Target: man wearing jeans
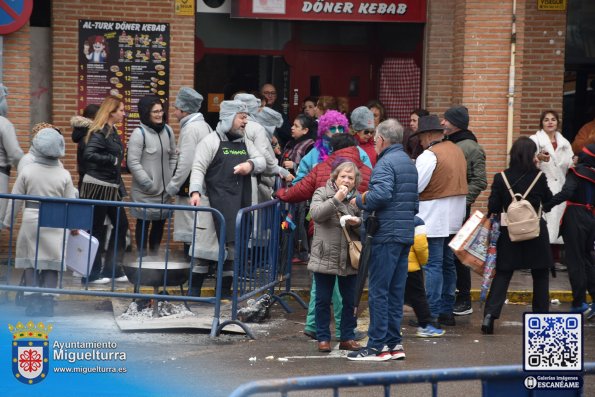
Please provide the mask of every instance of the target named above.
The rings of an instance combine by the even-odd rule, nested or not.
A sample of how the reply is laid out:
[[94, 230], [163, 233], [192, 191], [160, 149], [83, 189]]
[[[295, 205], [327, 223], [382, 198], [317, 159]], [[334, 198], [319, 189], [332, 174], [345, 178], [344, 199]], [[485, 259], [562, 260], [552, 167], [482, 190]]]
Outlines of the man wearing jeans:
[[424, 151], [416, 160], [416, 166], [418, 173], [419, 211], [418, 216], [426, 222], [429, 251], [429, 259], [424, 269], [426, 281], [426, 291], [432, 316], [442, 325], [455, 325], [453, 311], [456, 283], [456, 272], [453, 251], [447, 246], [451, 236], [460, 229], [465, 215], [466, 197], [468, 190], [466, 173], [467, 165], [463, 151], [455, 144], [443, 138], [443, 129], [437, 116], [430, 115], [419, 118], [419, 128], [414, 135], [418, 135]]
[[348, 354], [348, 360], [371, 361], [380, 361], [405, 358], [400, 329], [403, 312], [404, 294], [408, 268], [408, 255], [414, 240], [414, 218], [418, 209], [417, 172], [414, 165], [404, 151], [402, 144], [403, 128], [396, 119], [389, 119], [379, 124], [376, 130], [375, 142], [378, 161], [372, 173], [368, 191], [353, 198], [358, 207], [369, 213], [374, 212], [378, 221], [378, 229], [373, 236], [369, 266], [369, 302], [370, 320], [368, 332], [369, 339], [366, 347]]
[[[444, 134], [447, 139], [455, 144], [463, 151], [467, 165], [467, 173], [468, 193], [466, 197], [466, 212], [465, 219], [469, 218], [470, 214], [471, 206], [480, 194], [487, 186], [486, 167], [485, 163], [486, 159], [485, 151], [478, 142], [474, 134], [468, 129], [469, 119], [468, 109], [464, 106], [458, 105], [450, 108], [444, 113], [444, 117], [441, 123], [444, 128]], [[453, 315], [467, 315], [472, 313], [471, 298], [470, 292], [471, 288], [471, 273], [469, 268], [461, 263], [458, 258], [454, 257], [457, 275], [457, 288], [458, 292], [453, 311]]]

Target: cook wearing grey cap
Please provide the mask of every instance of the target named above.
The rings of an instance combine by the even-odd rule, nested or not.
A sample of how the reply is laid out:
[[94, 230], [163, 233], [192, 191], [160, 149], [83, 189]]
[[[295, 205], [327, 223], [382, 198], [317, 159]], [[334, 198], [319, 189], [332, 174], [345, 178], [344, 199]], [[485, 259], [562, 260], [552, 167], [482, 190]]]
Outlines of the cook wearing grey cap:
[[[224, 263], [221, 283], [223, 295], [230, 296], [233, 277], [233, 262], [235, 251], [235, 219], [239, 210], [252, 204], [252, 175], [262, 173], [265, 168], [265, 160], [252, 141], [246, 138], [247, 108], [242, 101], [233, 100], [220, 103], [220, 120], [214, 133], [205, 137], [196, 148], [190, 181], [190, 204], [194, 206], [209, 206], [219, 211], [223, 216], [226, 226], [225, 242], [226, 258]], [[197, 217], [201, 228], [200, 233], [195, 233], [194, 249], [189, 253], [196, 259], [189, 291], [191, 296], [200, 296], [203, 282], [211, 268], [216, 268], [219, 250], [218, 232], [221, 230], [216, 226], [211, 213], [200, 211]]]
[[[190, 176], [196, 148], [199, 143], [207, 136], [212, 133], [211, 127], [206, 123], [203, 115], [199, 112], [203, 99], [202, 95], [190, 87], [181, 87], [175, 101], [173, 114], [178, 120], [180, 124], [179, 138], [177, 142], [178, 158], [174, 174], [165, 189], [168, 195], [175, 198], [177, 205], [188, 205]], [[189, 261], [188, 251], [192, 242], [195, 225], [194, 213], [189, 211], [175, 211], [174, 233], [173, 237], [175, 241], [180, 241], [184, 243], [184, 253]]]

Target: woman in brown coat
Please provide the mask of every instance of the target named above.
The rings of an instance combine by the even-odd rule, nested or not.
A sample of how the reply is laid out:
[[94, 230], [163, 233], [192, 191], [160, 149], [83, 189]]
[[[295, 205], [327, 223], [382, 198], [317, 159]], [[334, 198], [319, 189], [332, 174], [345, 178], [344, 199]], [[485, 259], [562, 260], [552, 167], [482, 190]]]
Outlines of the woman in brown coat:
[[317, 189], [313, 196], [311, 206], [311, 214], [314, 221], [314, 233], [308, 270], [313, 271], [317, 287], [316, 302], [316, 320], [318, 348], [322, 352], [330, 352], [330, 309], [332, 292], [337, 278], [343, 305], [341, 319], [341, 340], [339, 348], [343, 350], [357, 350], [361, 347], [354, 340], [354, 332], [356, 325], [356, 319], [354, 315], [354, 297], [356, 286], [357, 270], [350, 265], [348, 244], [339, 220], [344, 216], [345, 227], [352, 240], [359, 240], [356, 233], [358, 226], [362, 223], [359, 214], [359, 209], [350, 205], [349, 201], [355, 194], [361, 178], [358, 168], [354, 163], [346, 161], [341, 163], [332, 170], [331, 177], [325, 186]]

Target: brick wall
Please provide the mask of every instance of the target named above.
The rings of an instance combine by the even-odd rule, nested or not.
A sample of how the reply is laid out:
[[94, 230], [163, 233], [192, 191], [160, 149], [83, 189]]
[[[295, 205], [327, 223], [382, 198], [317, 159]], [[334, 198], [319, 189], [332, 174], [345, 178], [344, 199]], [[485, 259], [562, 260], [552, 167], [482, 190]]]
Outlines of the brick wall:
[[[16, 32], [3, 36], [3, 83], [9, 90], [7, 101], [8, 105], [8, 119], [14, 124], [19, 142], [24, 152], [27, 152], [30, 144], [30, 36], [28, 24]], [[16, 172], [12, 172], [13, 180]]]
[[537, 11], [537, 2], [528, 0], [525, 4], [525, 13], [523, 69], [522, 91], [523, 99], [520, 112], [520, 133], [527, 134], [533, 134], [538, 130], [540, 113], [545, 110], [552, 109], [558, 111], [562, 118], [564, 55], [566, 31], [566, 13], [562, 11]]
[[442, 111], [448, 107], [451, 103], [452, 94], [453, 68], [453, 54], [454, 34], [453, 29], [454, 21], [452, 11], [455, 5], [455, 0], [445, 0], [439, 1], [433, 0], [428, 2], [428, 23], [426, 29], [427, 42], [425, 66], [426, 86], [426, 96], [422, 101], [429, 110], [433, 112]]
[[[78, 19], [91, 19], [113, 21], [157, 22], [170, 24], [171, 45], [170, 54], [170, 103], [174, 103], [177, 92], [182, 85], [194, 86], [194, 52], [195, 18], [191, 16], [175, 16], [173, 1], [153, 0], [132, 1], [106, 0], [92, 2], [81, 0], [54, 0], [52, 4], [53, 48], [53, 94], [52, 113], [54, 123], [69, 134], [71, 130], [69, 120], [77, 111], [77, 100], [78, 24]], [[67, 139], [67, 154], [64, 162], [66, 167], [70, 170], [76, 186], [78, 175], [76, 171], [76, 145]], [[169, 121], [177, 135], [179, 128], [177, 121], [170, 112]], [[130, 186], [129, 175], [125, 180], [126, 185]]]
[[[425, 101], [429, 110], [440, 115], [452, 104], [463, 104], [470, 109], [470, 129], [475, 132], [487, 155], [488, 184], [492, 182], [494, 173], [501, 171], [506, 166], [509, 74], [512, 10], [512, 3], [495, 0], [459, 0], [435, 1], [429, 3], [427, 65], [427, 97]], [[519, 0], [517, 4], [517, 33], [514, 113], [513, 122], [513, 136], [517, 137], [521, 133], [535, 133], [540, 111], [546, 108], [553, 108], [561, 111], [564, 64], [564, 36], [566, 20], [563, 12], [536, 11], [536, 0]], [[485, 210], [488, 190], [478, 198], [477, 207]]]
[[[3, 76], [2, 83], [8, 88], [8, 96], [7, 98], [8, 110], [7, 118], [14, 124], [18, 140], [21, 147], [26, 154], [30, 145], [30, 68], [30, 33], [29, 26], [27, 25], [16, 32], [3, 36]], [[7, 256], [8, 250], [8, 232], [4, 231], [1, 235], [0, 244], [0, 255], [3, 261]], [[9, 193], [16, 178], [16, 170], [12, 170], [9, 182]], [[16, 238], [15, 234], [12, 248], [14, 253]]]

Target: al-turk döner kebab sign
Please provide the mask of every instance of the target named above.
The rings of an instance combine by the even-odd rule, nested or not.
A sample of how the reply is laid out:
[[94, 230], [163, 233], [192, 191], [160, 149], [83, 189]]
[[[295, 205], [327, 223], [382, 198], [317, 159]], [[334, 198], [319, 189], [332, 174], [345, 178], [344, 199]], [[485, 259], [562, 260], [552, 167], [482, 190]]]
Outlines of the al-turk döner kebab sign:
[[392, 1], [388, 0], [380, 1], [363, 0], [341, 1], [311, 0], [247, 0], [249, 1], [236, 2], [232, 4], [232, 17], [251, 18], [305, 20], [387, 22], [426, 22], [426, 4], [424, 0], [402, 0]]
[[165, 108], [169, 94], [170, 50], [170, 28], [168, 23], [159, 23], [120, 21], [79, 20], [79, 53], [78, 106], [80, 114], [88, 104], [101, 104], [107, 95], [112, 95], [121, 99], [125, 106], [126, 116], [119, 131], [125, 144], [129, 135], [140, 123], [137, 104], [141, 97], [151, 94], [158, 96], [164, 103]]

